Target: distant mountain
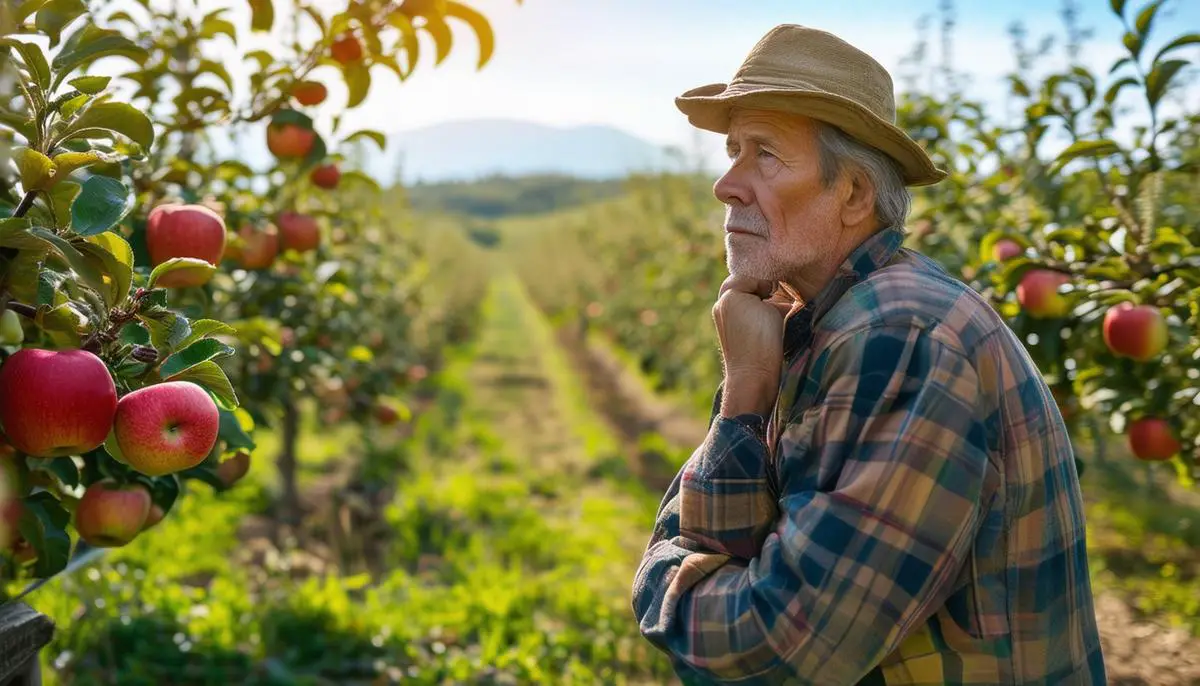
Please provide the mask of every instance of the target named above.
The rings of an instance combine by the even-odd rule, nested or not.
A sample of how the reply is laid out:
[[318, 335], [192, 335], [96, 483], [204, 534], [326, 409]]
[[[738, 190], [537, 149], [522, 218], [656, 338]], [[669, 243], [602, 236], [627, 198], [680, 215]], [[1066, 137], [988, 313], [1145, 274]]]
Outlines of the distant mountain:
[[389, 134], [387, 150], [381, 163], [389, 166], [387, 176], [392, 177], [399, 165], [405, 183], [474, 180], [497, 175], [516, 176], [555, 174], [590, 179], [606, 179], [623, 177], [634, 171], [658, 170], [675, 167], [664, 148], [613, 127], [599, 126], [554, 127], [525, 121], [498, 119], [474, 119], [436, 124], [423, 128]]

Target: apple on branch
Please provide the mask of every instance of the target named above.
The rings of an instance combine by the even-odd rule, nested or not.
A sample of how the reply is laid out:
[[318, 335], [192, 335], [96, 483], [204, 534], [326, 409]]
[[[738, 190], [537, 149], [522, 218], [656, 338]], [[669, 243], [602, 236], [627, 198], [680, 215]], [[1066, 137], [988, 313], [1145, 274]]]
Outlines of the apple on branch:
[[1124, 302], [1110, 308], [1105, 314], [1103, 322], [1103, 339], [1110, 351], [1117, 355], [1145, 362], [1157, 356], [1166, 348], [1168, 340], [1168, 330], [1166, 322], [1159, 309], [1149, 305], [1135, 305], [1129, 302]]
[[278, 216], [278, 224], [281, 234], [281, 241], [283, 249], [290, 249], [299, 252], [305, 252], [317, 249], [320, 243], [320, 233], [318, 224], [315, 218], [309, 215], [290, 211], [285, 211]]
[[1155, 417], [1144, 417], [1131, 422], [1127, 432], [1130, 449], [1138, 459], [1146, 461], [1161, 461], [1169, 459], [1182, 450], [1182, 445], [1175, 436], [1173, 429], [1167, 420]]
[[[214, 265], [219, 264], [225, 248], [226, 230], [223, 218], [211, 209], [202, 205], [165, 204], [155, 207], [148, 215], [146, 231], [146, 245], [153, 267], [174, 258], [196, 258]], [[157, 280], [157, 285], [169, 288], [181, 288], [201, 286], [211, 280], [212, 270], [179, 269], [165, 274]]]
[[27, 348], [15, 352], [0, 368], [0, 421], [9, 442], [20, 451], [32, 456], [49, 458], [86, 453], [104, 443], [113, 424], [117, 406], [117, 395], [113, 378], [102, 360], [91, 352], [80, 350], [55, 351]]
[[117, 406], [113, 432], [123, 461], [135, 470], [150, 476], [161, 476], [194, 467], [205, 459], [216, 442], [219, 430], [219, 411], [209, 394], [198, 385], [187, 381], [168, 381], [139, 389], [123, 396]]
[[1068, 310], [1069, 304], [1066, 298], [1057, 291], [1059, 287], [1069, 282], [1069, 278], [1066, 274], [1056, 271], [1044, 269], [1031, 269], [1023, 275], [1016, 289], [1017, 300], [1026, 313], [1033, 318], [1056, 318], [1064, 316]]
[[75, 526], [82, 540], [95, 547], [120, 547], [130, 542], [141, 532], [149, 514], [152, 503], [149, 490], [142, 484], [120, 484], [112, 479], [103, 479], [90, 485], [77, 505], [75, 512]]

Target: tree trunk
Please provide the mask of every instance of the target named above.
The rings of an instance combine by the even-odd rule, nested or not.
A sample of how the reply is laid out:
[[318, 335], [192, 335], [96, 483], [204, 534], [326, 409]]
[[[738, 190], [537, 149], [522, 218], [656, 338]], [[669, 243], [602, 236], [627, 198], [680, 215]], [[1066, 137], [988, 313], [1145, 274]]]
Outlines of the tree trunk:
[[281, 508], [281, 522], [293, 527], [299, 523], [300, 510], [296, 477], [297, 467], [296, 447], [299, 430], [299, 412], [293, 399], [289, 396], [283, 403], [282, 444], [277, 460], [277, 465], [283, 489]]

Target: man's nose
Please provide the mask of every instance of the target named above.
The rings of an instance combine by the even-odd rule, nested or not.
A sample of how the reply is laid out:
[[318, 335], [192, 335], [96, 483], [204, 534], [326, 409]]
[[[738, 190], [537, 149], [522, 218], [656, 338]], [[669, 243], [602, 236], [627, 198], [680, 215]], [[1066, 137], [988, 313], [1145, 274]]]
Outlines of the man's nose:
[[752, 198], [748, 185], [742, 181], [742, 173], [735, 161], [730, 167], [714, 184], [713, 191], [716, 198], [724, 204], [729, 205], [735, 204], [744, 206], [751, 204]]

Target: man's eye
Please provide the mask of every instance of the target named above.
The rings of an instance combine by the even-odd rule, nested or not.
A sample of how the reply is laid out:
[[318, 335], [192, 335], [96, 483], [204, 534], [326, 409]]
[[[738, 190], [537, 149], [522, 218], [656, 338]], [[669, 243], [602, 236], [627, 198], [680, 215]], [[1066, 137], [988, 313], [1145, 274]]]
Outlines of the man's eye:
[[767, 150], [763, 149], [759, 149], [757, 154], [761, 157], [768, 157], [772, 159], [776, 157], [774, 154]]

